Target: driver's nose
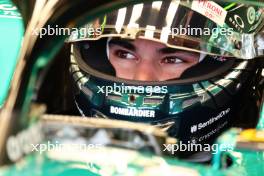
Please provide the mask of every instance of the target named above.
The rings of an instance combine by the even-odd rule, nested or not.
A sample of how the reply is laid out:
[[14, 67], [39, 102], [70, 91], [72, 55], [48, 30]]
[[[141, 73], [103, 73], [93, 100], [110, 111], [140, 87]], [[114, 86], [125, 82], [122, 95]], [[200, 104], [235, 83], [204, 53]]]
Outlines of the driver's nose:
[[157, 70], [154, 63], [150, 61], [144, 61], [139, 63], [137, 64], [139, 65], [137, 65], [134, 77], [134, 80], [145, 81], [156, 81], [160, 80], [157, 78], [159, 78], [157, 72]]

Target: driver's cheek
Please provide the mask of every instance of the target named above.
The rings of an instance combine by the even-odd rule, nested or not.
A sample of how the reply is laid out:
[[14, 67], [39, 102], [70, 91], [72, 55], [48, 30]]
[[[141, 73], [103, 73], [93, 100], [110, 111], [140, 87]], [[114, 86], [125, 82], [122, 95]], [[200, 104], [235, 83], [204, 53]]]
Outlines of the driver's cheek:
[[123, 60], [123, 61], [119, 59], [110, 59], [110, 61], [115, 70], [116, 74], [116, 77], [126, 79], [131, 79], [129, 80], [133, 79], [133, 76], [135, 72], [136, 64], [132, 61], [127, 61]]
[[180, 77], [184, 71], [184, 69], [179, 67], [174, 67], [173, 69], [169, 68], [171, 69], [164, 69], [163, 73], [161, 77], [162, 82], [163, 81], [171, 79], [176, 79]]
[[163, 66], [162, 73], [163, 73], [160, 77], [162, 81], [171, 79], [175, 79], [180, 78], [184, 71], [186, 71], [186, 70], [194, 65], [193, 63], [182, 63], [184, 64], [170, 65]]

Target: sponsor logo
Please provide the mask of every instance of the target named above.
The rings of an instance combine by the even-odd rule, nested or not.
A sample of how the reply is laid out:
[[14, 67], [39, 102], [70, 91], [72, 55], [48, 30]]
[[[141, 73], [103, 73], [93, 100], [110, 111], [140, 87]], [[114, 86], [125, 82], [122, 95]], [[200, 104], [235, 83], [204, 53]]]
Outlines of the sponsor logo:
[[208, 139], [212, 136], [218, 133], [220, 133], [218, 132], [224, 128], [224, 127], [228, 125], [228, 123], [226, 120], [224, 123], [220, 125], [215, 129], [204, 135], [198, 138], [200, 139], [197, 141], [201, 142]]
[[220, 6], [216, 3], [212, 1], [204, 0], [197, 0], [193, 1], [192, 6], [191, 8], [201, 14], [207, 17], [216, 23], [222, 26], [224, 24], [227, 13], [227, 11], [225, 10]]
[[230, 112], [230, 108], [229, 108], [225, 110], [220, 112], [217, 116], [210, 118], [208, 121], [204, 122], [191, 126], [190, 130], [192, 134], [193, 133], [194, 133], [214, 123], [219, 120], [223, 117]]
[[151, 117], [151, 118], [155, 117], [155, 111], [153, 110], [144, 110], [133, 108], [125, 108], [110, 106], [110, 113], [115, 114], [127, 116], [144, 117]]
[[256, 12], [254, 8], [253, 7], [249, 7], [247, 11], [247, 18], [250, 25], [251, 25], [255, 22], [256, 18]]
[[191, 133], [193, 133], [197, 131], [197, 125], [193, 125], [191, 128]]

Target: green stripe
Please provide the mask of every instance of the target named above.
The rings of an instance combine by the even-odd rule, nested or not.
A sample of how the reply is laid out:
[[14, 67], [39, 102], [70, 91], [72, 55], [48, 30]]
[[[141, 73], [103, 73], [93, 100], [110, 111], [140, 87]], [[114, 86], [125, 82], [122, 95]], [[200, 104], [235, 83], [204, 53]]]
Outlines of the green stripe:
[[104, 32], [105, 27], [107, 19], [107, 16], [105, 14], [104, 19], [104, 20], [101, 26], [102, 28], [102, 32]]
[[226, 10], [227, 10], [231, 8], [236, 5], [236, 3], [232, 3], [227, 6], [223, 8]]

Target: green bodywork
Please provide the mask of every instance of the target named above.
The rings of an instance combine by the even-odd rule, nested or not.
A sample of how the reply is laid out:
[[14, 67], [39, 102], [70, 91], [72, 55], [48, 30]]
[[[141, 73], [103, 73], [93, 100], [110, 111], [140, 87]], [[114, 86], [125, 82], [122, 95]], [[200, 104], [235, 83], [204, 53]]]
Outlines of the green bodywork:
[[[231, 144], [234, 146], [234, 150], [230, 151], [223, 152], [219, 152], [214, 155], [212, 166], [215, 169], [221, 169], [225, 175], [235, 175], [256, 176], [263, 175], [264, 171], [264, 146], [263, 148], [264, 140], [264, 116], [261, 115], [257, 128], [254, 132], [261, 132], [261, 135], [257, 136], [251, 136], [247, 147], [241, 147], [238, 142], [240, 140], [239, 136], [243, 131], [240, 129], [231, 129], [218, 138], [216, 144]], [[226, 166], [226, 162], [228, 158], [232, 160], [231, 166], [226, 169], [222, 169]], [[256, 137], [257, 138], [262, 141], [254, 141]], [[262, 113], [263, 115], [263, 108]]]
[[[62, 148], [59, 150], [49, 150], [41, 153], [36, 151], [22, 159], [14, 165], [0, 168], [0, 175], [7, 176], [25, 176], [29, 175], [40, 176], [47, 175], [58, 176], [83, 175], [87, 176], [110, 175], [120, 176], [131, 175], [150, 175], [155, 176], [170, 175], [168, 176], [175, 175], [196, 176], [200, 175], [213, 176], [234, 176], [238, 175], [243, 176], [258, 176], [264, 173], [264, 151], [262, 150], [241, 149], [237, 148], [238, 135], [242, 132], [238, 129], [231, 129], [217, 139], [217, 144], [233, 144], [234, 148], [233, 150], [225, 152], [217, 152], [214, 156], [212, 165], [193, 164], [182, 161], [172, 157], [162, 157], [147, 153], [114, 147], [102, 147], [98, 149], [93, 148], [86, 150], [77, 150], [67, 151]], [[231, 164], [227, 166], [226, 158], [231, 158], [232, 162]]]
[[[171, 175], [180, 176], [189, 176], [210, 175], [219, 176], [224, 175], [221, 171], [216, 172], [211, 168], [206, 166], [190, 164], [174, 159], [167, 159], [149, 154], [145, 154], [134, 151], [114, 148], [107, 148], [100, 150], [101, 153], [94, 151], [83, 152], [79, 159], [77, 159], [76, 155], [71, 157], [68, 153], [63, 156], [55, 155], [51, 153], [37, 154], [32, 155], [21, 161], [10, 169], [4, 169], [2, 173], [6, 176], [25, 176], [29, 175], [40, 176], [46, 175], [61, 176], [73, 176], [71, 175], [86, 176], [110, 175], [121, 176], [130, 175], [137, 176], [141, 175], [152, 176], [160, 176], [164, 175], [173, 176]], [[93, 153], [92, 157], [89, 153]]]
[[16, 7], [8, 0], [0, 0], [0, 40], [1, 38], [0, 47], [0, 67], [1, 65], [0, 74], [0, 84], [1, 82], [0, 91], [0, 108], [2, 105], [7, 95], [10, 83], [18, 57], [19, 51], [21, 47], [21, 44], [24, 32], [24, 27], [22, 18]]
[[[134, 175], [150, 175], [155, 176], [170, 175], [168, 176], [175, 175], [196, 176], [200, 175], [213, 176], [234, 176], [238, 175], [243, 176], [258, 176], [262, 173], [264, 173], [264, 151], [240, 150], [236, 149], [222, 154], [218, 161], [217, 158], [220, 152], [216, 154], [212, 166], [206, 165], [186, 163], [175, 158], [167, 158], [125, 149], [108, 147], [98, 149], [91, 149], [84, 151], [77, 151], [73, 153], [62, 151], [48, 151], [40, 154], [36, 152], [26, 157], [11, 167], [3, 167], [0, 171], [0, 175], [9, 176], [25, 176], [29, 175], [40, 176], [46, 175], [59, 176], [68, 176], [73, 175], [84, 176], [113, 175], [117, 176]], [[234, 143], [235, 139], [240, 131], [236, 129], [232, 129], [220, 137], [218, 142], [229, 143]], [[233, 162], [230, 167], [225, 168], [225, 156], [229, 155], [232, 159]]]

